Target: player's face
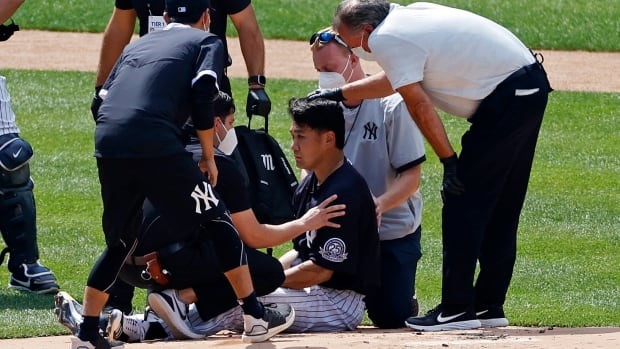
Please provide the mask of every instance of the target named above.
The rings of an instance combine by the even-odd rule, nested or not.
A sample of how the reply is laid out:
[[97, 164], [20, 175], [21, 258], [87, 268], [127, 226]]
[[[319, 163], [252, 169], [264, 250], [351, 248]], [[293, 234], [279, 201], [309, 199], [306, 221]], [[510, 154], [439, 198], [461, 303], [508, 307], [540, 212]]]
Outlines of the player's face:
[[301, 169], [313, 171], [323, 158], [325, 145], [325, 134], [310, 128], [307, 126], [301, 126], [293, 122], [290, 131], [292, 141], [291, 148], [294, 154], [296, 166]]
[[220, 138], [213, 140], [218, 142], [214, 144], [219, 144], [219, 140], [223, 140], [229, 130], [230, 131], [234, 126], [235, 117], [234, 112], [223, 117], [215, 117], [214, 139], [216, 136]]
[[234, 113], [230, 113], [223, 118], [223, 123], [227, 130], [229, 130], [234, 127], [235, 118], [235, 114]]
[[350, 59], [349, 54], [345, 54], [344, 51], [340, 45], [334, 42], [330, 42], [330, 43], [319, 49], [313, 52], [313, 60], [315, 68], [318, 72], [337, 72], [346, 77], [351, 75], [353, 69], [352, 64], [348, 64]]

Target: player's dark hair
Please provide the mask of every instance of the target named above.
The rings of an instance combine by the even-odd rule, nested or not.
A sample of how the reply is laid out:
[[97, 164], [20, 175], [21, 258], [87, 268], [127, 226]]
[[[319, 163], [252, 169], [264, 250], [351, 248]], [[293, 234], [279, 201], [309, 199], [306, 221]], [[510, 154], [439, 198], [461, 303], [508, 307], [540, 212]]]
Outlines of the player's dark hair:
[[336, 145], [337, 149], [343, 149], [345, 132], [343, 111], [338, 103], [327, 99], [320, 98], [309, 100], [306, 98], [300, 98], [298, 99], [292, 98], [289, 102], [288, 110], [295, 123], [302, 127], [306, 126], [312, 129], [320, 131], [331, 131], [335, 133]]
[[219, 91], [217, 95], [213, 98], [213, 106], [214, 116], [224, 117], [230, 114], [235, 113], [236, 109], [233, 98], [225, 92]]

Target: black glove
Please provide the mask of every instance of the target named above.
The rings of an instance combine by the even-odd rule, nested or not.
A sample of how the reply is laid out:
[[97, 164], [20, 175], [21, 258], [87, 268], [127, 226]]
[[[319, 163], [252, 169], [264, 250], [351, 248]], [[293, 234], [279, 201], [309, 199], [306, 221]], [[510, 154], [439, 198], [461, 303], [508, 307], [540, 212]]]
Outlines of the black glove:
[[93, 98], [91, 102], [91, 107], [90, 107], [92, 115], [94, 120], [97, 121], [98, 115], [98, 111], [103, 101], [103, 100], [99, 95], [99, 93], [102, 88], [102, 86], [96, 86], [95, 88], [95, 92]]
[[444, 196], [447, 194], [458, 196], [463, 194], [465, 190], [463, 183], [458, 179], [457, 169], [458, 165], [458, 158], [456, 154], [455, 154], [447, 158], [442, 158], [440, 160], [444, 167], [443, 181], [442, 186], [441, 192], [442, 198], [445, 202], [446, 197]]
[[267, 117], [270, 112], [271, 108], [271, 102], [268, 96], [263, 88], [252, 88], [248, 90], [246, 106], [246, 112], [249, 118], [253, 115], [259, 115]]
[[18, 25], [14, 23], [14, 22], [11, 18], [11, 24], [7, 25], [3, 24], [0, 24], [0, 41], [5, 41], [9, 39], [14, 33], [15, 31], [19, 31], [20, 30]]
[[308, 100], [313, 100], [319, 98], [323, 98], [338, 102], [345, 100], [341, 88], [332, 88], [330, 89], [317, 89], [313, 91], [307, 95]]

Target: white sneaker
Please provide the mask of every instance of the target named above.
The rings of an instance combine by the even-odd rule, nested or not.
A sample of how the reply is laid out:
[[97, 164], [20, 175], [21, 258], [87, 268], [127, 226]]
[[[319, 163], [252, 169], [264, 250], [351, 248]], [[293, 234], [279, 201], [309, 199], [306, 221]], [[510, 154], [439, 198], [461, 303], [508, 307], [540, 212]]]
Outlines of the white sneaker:
[[112, 339], [130, 343], [133, 342], [140, 342], [144, 340], [147, 331], [150, 325], [147, 321], [139, 320], [129, 316], [125, 316], [121, 310], [117, 309], [113, 309], [109, 316], [107, 332]]
[[148, 302], [152, 310], [162, 319], [166, 322], [175, 339], [200, 339], [204, 338], [204, 335], [193, 332], [187, 316], [189, 307], [178, 298], [178, 293], [174, 290], [169, 289], [164, 291], [152, 292], [148, 295]]
[[273, 303], [269, 304], [264, 304], [264, 314], [262, 318], [258, 319], [250, 315], [243, 315], [244, 323], [244, 331], [242, 335], [243, 342], [263, 342], [283, 331], [292, 325], [295, 318], [295, 310], [288, 304], [280, 304]]
[[67, 292], [61, 291], [54, 296], [55, 304], [54, 312], [58, 322], [66, 327], [75, 335], [79, 332], [79, 327], [83, 320], [81, 313], [82, 311], [82, 305], [74, 299]]

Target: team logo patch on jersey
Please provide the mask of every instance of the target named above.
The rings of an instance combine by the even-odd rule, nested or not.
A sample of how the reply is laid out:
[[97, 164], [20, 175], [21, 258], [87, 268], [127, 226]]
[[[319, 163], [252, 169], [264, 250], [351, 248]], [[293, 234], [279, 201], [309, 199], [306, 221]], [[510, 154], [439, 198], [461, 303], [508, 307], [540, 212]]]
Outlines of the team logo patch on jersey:
[[378, 127], [374, 122], [370, 121], [371, 122], [367, 122], [364, 126], [364, 132], [362, 138], [365, 140], [369, 140], [373, 141], [377, 140], [377, 133]]
[[[213, 207], [217, 207], [219, 202], [218, 199], [214, 193], [210, 184], [204, 181], [202, 183], [205, 189], [203, 191], [199, 184], [196, 185], [193, 191], [190, 196], [194, 199], [195, 203], [195, 211], [198, 215], [205, 211], [209, 210]], [[203, 211], [202, 206], [205, 206]]]
[[347, 259], [348, 255], [346, 251], [346, 245], [342, 239], [336, 238], [332, 238], [325, 242], [324, 246], [319, 248], [319, 252], [322, 257], [326, 260], [333, 262], [342, 262]]

